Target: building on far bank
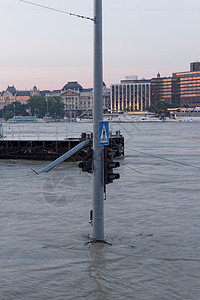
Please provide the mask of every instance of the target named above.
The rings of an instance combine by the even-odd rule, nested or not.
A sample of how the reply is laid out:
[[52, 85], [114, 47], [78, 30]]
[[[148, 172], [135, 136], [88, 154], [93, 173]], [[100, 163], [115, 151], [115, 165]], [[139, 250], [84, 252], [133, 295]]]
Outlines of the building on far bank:
[[[86, 112], [87, 110], [87, 114], [92, 114], [93, 108], [93, 88], [85, 89], [77, 82], [68, 82], [63, 88], [60, 94], [63, 100], [65, 108], [65, 114], [67, 117], [72, 116], [72, 117], [77, 116], [79, 116], [80, 112]], [[103, 84], [103, 108], [106, 112], [109, 108], [110, 104], [110, 90], [105, 86], [107, 85]]]
[[177, 104], [178, 107], [185, 107], [183, 106], [195, 107], [200, 106], [200, 62], [194, 62], [190, 64], [190, 71], [173, 73], [171, 77], [160, 77], [160, 74], [158, 74], [157, 78], [151, 78], [151, 105], [157, 101], [163, 101], [167, 102], [171, 104]]
[[0, 97], [0, 109], [1, 109], [5, 106], [14, 102], [15, 102], [15, 99], [17, 91], [14, 86], [8, 86], [8, 89], [7, 87], [6, 91], [1, 92]]
[[190, 71], [184, 72], [179, 72], [173, 73], [171, 77], [161, 77], [159, 72], [156, 77], [149, 80], [143, 79], [138, 80], [136, 75], [128, 76], [124, 80], [120, 80], [120, 84], [112, 84], [110, 94], [111, 108], [111, 112], [134, 111], [141, 111], [145, 110], [145, 107], [150, 105], [158, 101], [164, 101], [171, 104], [176, 104], [178, 108], [186, 106], [194, 108], [196, 107], [200, 107], [200, 62], [191, 62], [190, 65]]
[[19, 102], [22, 104], [26, 104], [30, 98], [30, 96], [39, 95], [40, 95], [40, 91], [38, 90], [36, 86], [34, 86], [32, 90], [26, 91], [28, 90], [21, 91], [16, 89], [13, 84], [13, 86], [8, 86], [6, 90], [0, 93], [0, 109], [1, 109], [5, 106], [14, 102]]
[[200, 62], [196, 61], [198, 62], [194, 62], [190, 63], [190, 70], [191, 72], [200, 71]]
[[[84, 89], [78, 82], [69, 82], [60, 90], [52, 90], [54, 91], [47, 90], [39, 91], [35, 85], [32, 90], [28, 91], [21, 91], [17, 90], [14, 86], [10, 86], [4, 91], [0, 93], [0, 109], [7, 105], [17, 101], [21, 102], [22, 104], [26, 104], [30, 98], [30, 97], [35, 95], [38, 96], [40, 95], [46, 97], [47, 99], [50, 97], [60, 96], [64, 104], [65, 115], [75, 117], [73, 116], [78, 116], [83, 112], [87, 111], [87, 114], [92, 114], [93, 106], [93, 88]], [[110, 107], [110, 89], [108, 89], [104, 82], [103, 87], [103, 108], [106, 113]]]
[[181, 107], [187, 106], [192, 107], [199, 107], [200, 105], [200, 62], [194, 62], [190, 64], [190, 71], [186, 72], [181, 72], [173, 73], [172, 76], [173, 81], [174, 79], [173, 92], [176, 93], [176, 97], [173, 101], [173, 103], [176, 103]]
[[[161, 77], [159, 73], [158, 73], [157, 77], [150, 79], [138, 79], [137, 75], [126, 76], [124, 80], [121, 80], [119, 84], [112, 84], [110, 89], [103, 83], [103, 105], [104, 113], [111, 109], [111, 112], [119, 112], [128, 111], [132, 112], [137, 111], [144, 111], [146, 107], [158, 101], [164, 101], [171, 104], [175, 104], [179, 107], [187, 106], [192, 108], [196, 107], [200, 107], [200, 62], [192, 62], [190, 65], [190, 71], [173, 73], [171, 77]], [[4, 91], [0, 93], [0, 110], [6, 105], [18, 101], [26, 105], [31, 96], [38, 95], [45, 96], [48, 100], [48, 97], [60, 96], [64, 104], [65, 115], [66, 117], [70, 116], [74, 117], [78, 116], [84, 112], [89, 115], [92, 115], [93, 105], [93, 88], [83, 88], [78, 82], [74, 81], [73, 82], [69, 82], [60, 90], [47, 90], [39, 91], [35, 85], [31, 91], [23, 91], [17, 90], [14, 86], [10, 86]]]
[[158, 101], [164, 101], [171, 104], [172, 103], [177, 103], [178, 99], [179, 89], [178, 85], [176, 83], [178, 82], [177, 78], [169, 77], [160, 77], [160, 74], [158, 73], [156, 78], [152, 78], [151, 81], [151, 104], [152, 104]]
[[149, 106], [151, 102], [150, 87], [151, 81], [146, 79], [142, 79], [138, 80], [136, 76], [127, 76], [125, 79], [120, 81], [120, 84], [113, 84], [111, 85], [110, 94], [111, 108], [111, 112], [135, 111], [144, 111], [146, 106]]

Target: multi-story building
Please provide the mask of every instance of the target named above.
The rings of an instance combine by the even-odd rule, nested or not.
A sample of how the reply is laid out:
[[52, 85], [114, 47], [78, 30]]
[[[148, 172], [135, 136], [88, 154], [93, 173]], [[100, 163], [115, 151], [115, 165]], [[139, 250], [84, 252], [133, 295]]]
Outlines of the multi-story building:
[[150, 91], [150, 84], [151, 84], [150, 80], [144, 79], [142, 79], [138, 80], [136, 76], [129, 76], [131, 77], [126, 77], [125, 80], [121, 80], [119, 84], [112, 84], [111, 87], [110, 94], [111, 108], [111, 112], [134, 111], [144, 111], [146, 107], [150, 105], [151, 98]]
[[195, 62], [190, 64], [190, 71], [186, 72], [182, 72], [174, 73], [172, 75], [172, 79], [174, 80], [173, 89], [173, 93], [176, 97], [177, 98], [173, 99], [173, 103], [177, 103], [180, 106], [199, 107], [200, 105], [200, 64], [199, 62]]
[[159, 73], [157, 78], [151, 79], [151, 102], [152, 104], [157, 101], [164, 101], [170, 103], [177, 104], [177, 106], [184, 106], [195, 107], [200, 106], [200, 62], [194, 62], [190, 64], [190, 71], [186, 72], [181, 72], [173, 73], [171, 77], [165, 77], [161, 78]]
[[[93, 89], [85, 89], [77, 82], [68, 82], [63, 88], [60, 94], [62, 98], [64, 103], [66, 116], [77, 116], [79, 111], [87, 111], [89, 115], [90, 114], [92, 113], [93, 107]], [[103, 88], [103, 106], [104, 110], [108, 110], [108, 109], [110, 105], [110, 92], [108, 88], [107, 89], [104, 83]]]
[[[8, 86], [8, 88], [0, 94], [0, 109], [7, 105], [17, 101], [21, 102], [22, 104], [26, 104], [30, 98], [30, 96], [39, 95], [45, 96], [46, 98], [51, 97], [57, 96], [61, 96], [64, 104], [66, 116], [78, 116], [80, 111], [86, 111], [87, 109], [88, 114], [91, 114], [93, 109], [93, 89], [89, 88], [90, 89], [85, 89], [77, 82], [68, 82], [63, 88], [62, 90], [52, 90], [54, 91], [46, 90], [40, 91], [34, 86], [32, 90], [28, 91], [19, 91], [13, 86]], [[103, 106], [105, 112], [110, 108], [110, 90], [103, 83]]]
[[178, 87], [178, 86], [174, 84], [178, 81], [177, 80], [176, 78], [168, 77], [160, 77], [160, 75], [158, 72], [157, 78], [152, 78], [151, 81], [151, 104], [152, 104], [158, 101], [164, 101], [168, 103], [177, 102], [177, 92], [175, 92]]
[[[125, 77], [125, 79], [120, 81], [120, 84], [112, 84], [110, 91], [104, 83], [103, 88], [103, 107], [105, 112], [111, 108], [111, 112], [136, 111], [144, 111], [146, 107], [157, 101], [164, 101], [169, 103], [173, 103], [179, 106], [200, 107], [200, 62], [194, 62], [190, 64], [190, 71], [173, 73], [171, 77], [160, 77], [159, 72], [156, 78], [148, 79], [138, 79], [138, 77], [134, 75]], [[49, 91], [51, 90], [40, 91], [35, 87], [29, 91], [19, 91], [13, 86], [8, 86], [8, 88], [0, 94], [0, 109], [6, 105], [17, 101], [26, 104], [30, 98], [30, 96], [41, 95], [46, 97], [61, 96], [64, 104], [66, 116], [78, 116], [80, 111], [86, 111], [91, 115], [93, 108], [93, 88], [85, 89], [77, 82], [69, 82], [60, 90]]]
[[0, 108], [2, 109], [4, 106], [12, 103], [15, 102], [16, 96], [17, 91], [14, 86], [8, 86], [8, 89], [7, 87], [6, 91], [1, 92], [0, 97]]
[[13, 86], [8, 86], [8, 89], [7, 87], [6, 91], [1, 92], [0, 97], [0, 109], [1, 109], [5, 106], [14, 102], [21, 102], [21, 104], [26, 104], [30, 98], [30, 96], [39, 95], [40, 95], [40, 92], [35, 85], [33, 88], [33, 90], [27, 91], [28, 90], [23, 91], [17, 90], [16, 89], [13, 84]]
[[91, 104], [92, 100], [91, 99], [92, 94], [91, 96], [92, 89], [83, 89], [81, 85], [77, 82], [68, 82], [63, 88], [60, 94], [62, 98], [64, 103], [64, 107], [66, 115], [67, 117], [70, 113], [74, 116], [76, 111], [81, 110], [85, 110], [90, 109]]

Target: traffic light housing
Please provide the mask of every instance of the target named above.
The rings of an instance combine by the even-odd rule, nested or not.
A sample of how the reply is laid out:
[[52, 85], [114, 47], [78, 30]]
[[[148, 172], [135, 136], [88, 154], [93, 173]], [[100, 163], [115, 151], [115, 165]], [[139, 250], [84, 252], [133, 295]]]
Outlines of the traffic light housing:
[[114, 162], [113, 160], [113, 156], [114, 156], [116, 151], [108, 148], [104, 148], [104, 184], [109, 184], [113, 182], [113, 180], [121, 178], [119, 173], [113, 173], [113, 168], [116, 168], [120, 166], [120, 163], [118, 162]]
[[93, 173], [93, 152], [92, 148], [89, 148], [82, 150], [79, 152], [79, 156], [80, 156], [82, 161], [78, 164], [78, 167], [82, 168], [83, 173], [84, 172]]

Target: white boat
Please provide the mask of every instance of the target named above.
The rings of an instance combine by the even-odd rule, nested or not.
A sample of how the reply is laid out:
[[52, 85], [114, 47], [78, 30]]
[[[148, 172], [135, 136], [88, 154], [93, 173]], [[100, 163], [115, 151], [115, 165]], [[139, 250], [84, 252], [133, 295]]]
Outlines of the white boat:
[[8, 123], [45, 123], [45, 121], [43, 119], [34, 117], [35, 116], [16, 116], [7, 120]]
[[93, 119], [91, 118], [78, 118], [80, 117], [76, 118], [76, 122], [79, 123], [92, 123], [93, 121]]
[[162, 120], [161, 120], [153, 114], [142, 114], [144, 115], [138, 114], [113, 114], [108, 115], [104, 115], [104, 121], [108, 121], [112, 123], [129, 123], [134, 122], [132, 123], [149, 122], [162, 122]]

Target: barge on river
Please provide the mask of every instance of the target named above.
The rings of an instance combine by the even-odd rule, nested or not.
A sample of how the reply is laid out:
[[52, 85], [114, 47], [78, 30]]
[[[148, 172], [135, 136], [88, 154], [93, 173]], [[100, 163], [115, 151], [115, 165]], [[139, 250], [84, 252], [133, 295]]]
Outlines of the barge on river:
[[[91, 141], [92, 145], [92, 134], [82, 133], [80, 138], [74, 138], [58, 139], [60, 140], [54, 139], [35, 139], [31, 138], [11, 139], [4, 137], [0, 137], [0, 159], [19, 159], [42, 160], [49, 161], [57, 159], [59, 157], [77, 145], [82, 141], [88, 137]], [[124, 156], [124, 138], [121, 134], [120, 131], [116, 131], [115, 135], [110, 133], [109, 142], [109, 148], [116, 150], [116, 156]], [[71, 157], [68, 161], [79, 161], [80, 159], [78, 153]]]

